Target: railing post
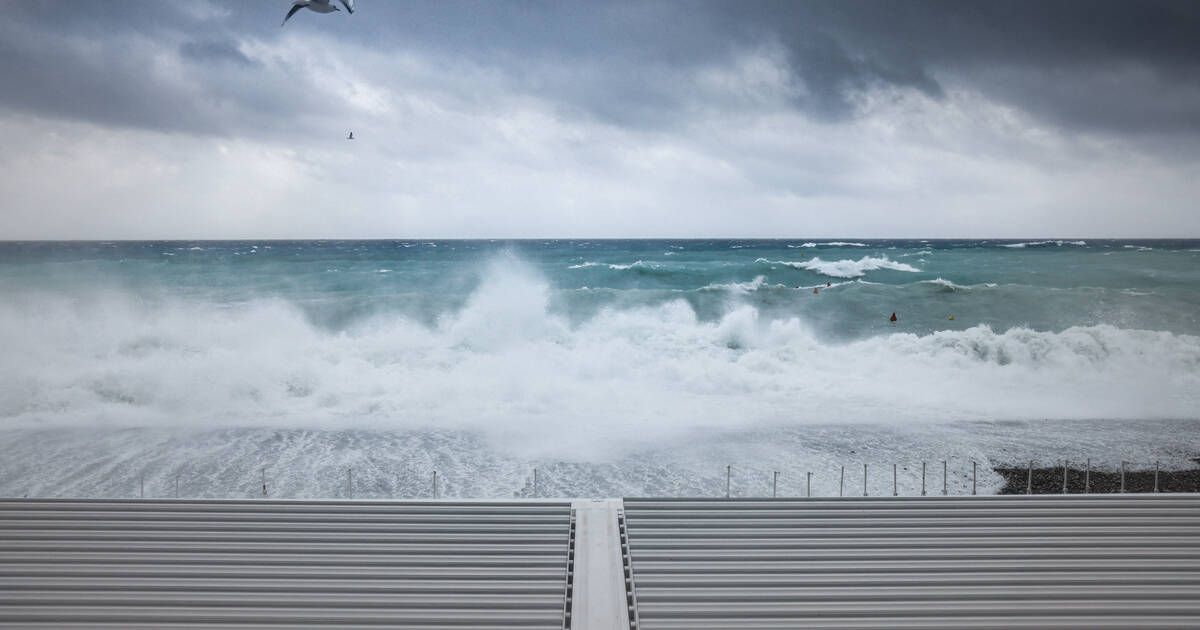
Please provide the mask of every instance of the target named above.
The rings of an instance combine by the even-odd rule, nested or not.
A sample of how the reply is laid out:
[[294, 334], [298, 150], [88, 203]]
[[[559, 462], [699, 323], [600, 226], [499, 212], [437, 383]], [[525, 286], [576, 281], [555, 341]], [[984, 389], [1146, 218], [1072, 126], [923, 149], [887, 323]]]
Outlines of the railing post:
[[977, 494], [977, 462], [972, 459], [972, 489], [971, 493], [973, 496]]
[[1027, 490], [1026, 494], [1031, 496], [1032, 492], [1032, 476], [1033, 460], [1030, 460], [1028, 467], [1027, 480]]
[[731, 465], [727, 465], [727, 476], [725, 492], [725, 498], [730, 498], [730, 491], [731, 469]]
[[948, 493], [948, 464], [947, 460], [943, 460], [943, 488], [942, 495], [947, 497]]
[[1063, 479], [1062, 494], [1068, 494], [1068, 461], [1064, 459], [1063, 466]]
[[844, 496], [844, 483], [845, 465], [841, 466], [841, 471], [839, 485], [839, 497]]
[[864, 462], [863, 467], [864, 471], [863, 484], [863, 495], [864, 497], [868, 496], [868, 488], [867, 484], [868, 480], [867, 469], [867, 463]]
[[180, 475], [177, 474], [175, 478], [175, 498], [180, 498], [180, 490], [179, 492], [180, 484]]
[[922, 475], [921, 496], [926, 496], [926, 462], [922, 462]]
[[898, 496], [898, 491], [897, 468], [897, 464], [893, 463], [893, 496]]
[[777, 498], [777, 483], [779, 472], [774, 470], [772, 490], [772, 498]]
[[1120, 490], [1121, 494], [1126, 492], [1126, 461], [1122, 461], [1121, 464]]
[[353, 499], [354, 495], [353, 488], [352, 467], [347, 467], [348, 492], [348, 498]]
[[265, 468], [261, 468], [262, 482], [262, 495], [264, 498], [268, 496], [268, 492], [266, 479], [265, 474]]
[[432, 484], [433, 488], [433, 498], [438, 500], [439, 496], [439, 491], [437, 475], [437, 471], [435, 469], [433, 472]]
[[140, 492], [140, 498], [144, 498], [144, 473], [141, 473], [139, 478]]
[[1156, 459], [1155, 465], [1154, 492], [1157, 493], [1159, 492], [1159, 481], [1160, 463]]
[[535, 466], [533, 469], [533, 494], [534, 498], [539, 497], [538, 470]]
[[807, 484], [806, 491], [806, 497], [811, 498], [811, 485], [812, 471], [806, 473]]
[[1090, 457], [1087, 459], [1085, 477], [1085, 481], [1084, 494], [1090, 494]]

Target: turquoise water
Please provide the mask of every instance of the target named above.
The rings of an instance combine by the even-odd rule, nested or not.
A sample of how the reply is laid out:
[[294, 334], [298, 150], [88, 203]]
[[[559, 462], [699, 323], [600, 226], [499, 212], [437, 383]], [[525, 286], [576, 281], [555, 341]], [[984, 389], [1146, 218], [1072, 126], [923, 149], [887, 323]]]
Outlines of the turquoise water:
[[[1064, 449], [1083, 422], [1109, 422], [1087, 448], [1137, 441], [1146, 457], [1194, 454], [1200, 394], [1200, 241], [841, 241], [350, 241], [1, 243], [0, 255], [0, 423], [12, 438], [0, 481], [12, 493], [40, 459], [92, 459], [96, 471], [143, 452], [150, 435], [159, 448], [195, 459], [218, 457], [211, 436], [173, 440], [162, 435], [229, 430], [242, 458], [279, 457], [296, 434], [327, 436], [307, 453], [328, 452], [329, 462], [348, 461], [379, 449], [375, 434], [411, 459], [428, 456], [486, 479], [489, 460], [496, 480], [478, 494], [505, 494], [520, 476], [496, 471], [538, 460], [587, 468], [595, 489], [629, 487], [634, 454], [674, 453], [668, 489], [730, 457], [757, 459], [793, 441], [826, 464], [863, 452], [849, 445], [886, 433], [899, 445], [918, 434], [934, 457], [940, 435], [974, 457], [995, 457], [1002, 446], [996, 435], [967, 445], [971, 422], [1032, 425]], [[103, 493], [101, 482], [84, 475], [74, 491]], [[823, 436], [819, 444], [802, 444], [805, 427]], [[88, 444], [124, 444], [89, 453]]]

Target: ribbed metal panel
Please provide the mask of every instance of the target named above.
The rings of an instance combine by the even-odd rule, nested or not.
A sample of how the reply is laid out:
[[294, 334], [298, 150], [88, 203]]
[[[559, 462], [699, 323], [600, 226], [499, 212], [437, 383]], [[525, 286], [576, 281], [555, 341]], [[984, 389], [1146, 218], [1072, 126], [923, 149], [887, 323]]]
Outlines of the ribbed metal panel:
[[567, 581], [571, 510], [570, 503], [213, 501], [115, 500], [0, 500], [0, 627], [89, 628], [349, 628], [562, 629], [567, 608]]
[[624, 508], [640, 629], [917, 628], [1011, 629], [1016, 628], [1128, 629], [1200, 628], [1200, 495], [1087, 495], [1083, 496], [869, 498], [774, 500], [677, 500], [625, 499]]

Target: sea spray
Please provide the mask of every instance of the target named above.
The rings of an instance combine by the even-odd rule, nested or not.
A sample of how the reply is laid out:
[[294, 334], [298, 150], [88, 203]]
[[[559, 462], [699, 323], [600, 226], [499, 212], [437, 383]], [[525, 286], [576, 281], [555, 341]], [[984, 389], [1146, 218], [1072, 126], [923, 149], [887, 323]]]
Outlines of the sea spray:
[[[520, 497], [532, 465], [564, 496], [710, 493], [723, 482], [724, 465], [735, 464], [734, 493], [766, 492], [771, 470], [781, 470], [781, 494], [812, 469], [815, 494], [837, 493], [827, 471], [866, 461], [874, 471], [900, 464], [903, 495], [905, 461], [950, 459], [952, 492], [973, 459], [1058, 459], [1071, 452], [1185, 462], [1195, 442], [1200, 340], [1200, 254], [1194, 241], [1088, 241], [1005, 247], [1018, 242], [934, 241], [854, 241], [854, 255], [800, 256], [796, 244], [835, 248], [830, 241], [628, 241], [546, 242], [428, 241], [0, 243], [0, 495], [133, 496], [144, 473], [150, 497], [171, 493], [178, 474], [184, 496], [252, 496], [265, 466], [279, 496], [335, 497], [347, 467], [355, 467], [356, 493], [375, 498], [424, 496], [432, 468], [444, 473], [446, 496]], [[854, 277], [842, 279], [822, 272], [845, 267]]]
[[1095, 325], [1050, 332], [1018, 327], [997, 331], [982, 325], [927, 334], [892, 332], [843, 343], [821, 337], [799, 317], [770, 317], [752, 303], [736, 303], [716, 321], [702, 321], [687, 301], [679, 299], [652, 306], [604, 309], [577, 324], [549, 308], [550, 285], [531, 266], [516, 258], [503, 258], [486, 266], [481, 282], [460, 309], [443, 313], [433, 327], [396, 314], [375, 315], [341, 331], [317, 327], [294, 305], [271, 297], [227, 306], [200, 301], [144, 302], [129, 294], [112, 294], [84, 309], [66, 299], [43, 301], [36, 310], [0, 305], [3, 343], [9, 350], [0, 370], [0, 410], [5, 426], [252, 426], [403, 429], [428, 428], [474, 431], [523, 449], [568, 452], [585, 457], [614, 448], [679, 439], [698, 428], [733, 430], [780, 424], [1044, 418], [1192, 418], [1200, 404], [1200, 337]]

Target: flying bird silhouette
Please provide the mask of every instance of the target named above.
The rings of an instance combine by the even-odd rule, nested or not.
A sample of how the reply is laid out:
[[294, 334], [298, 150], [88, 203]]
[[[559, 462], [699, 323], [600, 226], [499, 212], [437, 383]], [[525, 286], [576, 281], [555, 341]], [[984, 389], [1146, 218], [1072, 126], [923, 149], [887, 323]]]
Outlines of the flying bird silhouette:
[[[281, 27], [298, 11], [303, 8], [307, 8], [312, 11], [319, 13], [329, 13], [341, 10], [335, 5], [331, 4], [331, 0], [295, 0], [292, 7], [286, 15], [284, 19], [281, 23]], [[346, 8], [347, 12], [352, 14], [354, 11], [354, 0], [340, 0], [341, 4]]]

